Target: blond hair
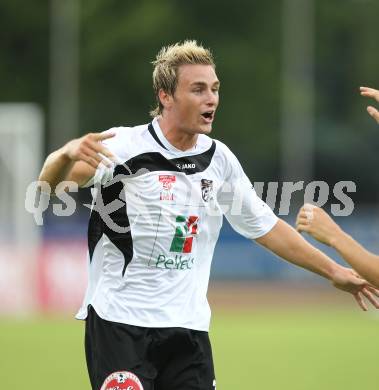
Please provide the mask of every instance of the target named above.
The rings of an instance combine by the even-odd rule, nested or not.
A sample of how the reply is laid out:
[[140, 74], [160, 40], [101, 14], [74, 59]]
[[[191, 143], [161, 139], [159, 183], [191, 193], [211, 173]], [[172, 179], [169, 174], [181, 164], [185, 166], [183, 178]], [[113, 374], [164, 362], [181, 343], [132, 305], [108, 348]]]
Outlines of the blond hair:
[[161, 114], [163, 110], [163, 106], [159, 98], [159, 92], [161, 89], [172, 96], [174, 95], [178, 81], [178, 70], [181, 65], [191, 64], [194, 65], [210, 65], [215, 68], [214, 60], [211, 51], [198, 44], [195, 40], [187, 40], [182, 43], [179, 42], [161, 49], [152, 63], [154, 65], [153, 76], [153, 87], [157, 104], [156, 108], [150, 112], [151, 117], [155, 117]]

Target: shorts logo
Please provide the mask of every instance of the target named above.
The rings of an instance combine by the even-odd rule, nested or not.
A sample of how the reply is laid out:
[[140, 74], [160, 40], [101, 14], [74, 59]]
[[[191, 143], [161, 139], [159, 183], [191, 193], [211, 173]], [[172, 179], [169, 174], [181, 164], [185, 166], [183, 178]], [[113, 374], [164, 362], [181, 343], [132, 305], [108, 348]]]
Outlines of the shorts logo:
[[108, 376], [105, 380], [100, 390], [143, 390], [143, 387], [138, 377], [134, 374], [130, 372], [126, 371], [122, 371], [118, 372], [115, 372]]
[[176, 224], [175, 234], [171, 243], [170, 252], [188, 253], [192, 253], [192, 245], [194, 236], [198, 233], [198, 222], [199, 218], [196, 216], [191, 216], [187, 217], [180, 215], [176, 217]]
[[213, 181], [208, 179], [201, 179], [201, 185], [202, 199], [206, 202], [207, 202], [213, 198]]
[[160, 195], [160, 200], [170, 200], [170, 201], [174, 200], [174, 196], [172, 192], [172, 189], [173, 185], [176, 181], [176, 176], [172, 175], [159, 175], [159, 181], [162, 185], [162, 189]]

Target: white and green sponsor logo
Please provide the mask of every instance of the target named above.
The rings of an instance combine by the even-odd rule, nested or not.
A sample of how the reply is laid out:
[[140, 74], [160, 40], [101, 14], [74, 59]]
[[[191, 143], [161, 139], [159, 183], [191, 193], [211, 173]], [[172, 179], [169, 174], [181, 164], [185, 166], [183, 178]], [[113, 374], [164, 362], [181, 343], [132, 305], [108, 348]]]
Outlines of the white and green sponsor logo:
[[192, 257], [184, 257], [186, 256], [176, 254], [175, 256], [167, 256], [163, 254], [159, 254], [154, 264], [156, 268], [170, 269], [183, 270], [188, 270], [192, 268], [194, 263], [194, 258]]
[[191, 256], [193, 240], [198, 231], [197, 224], [198, 220], [198, 216], [192, 216], [186, 217], [182, 215], [176, 216], [176, 226], [174, 235], [171, 242], [170, 249], [171, 255], [165, 254], [158, 254], [151, 265], [157, 268], [181, 270], [188, 270], [192, 268], [194, 263], [195, 258]]

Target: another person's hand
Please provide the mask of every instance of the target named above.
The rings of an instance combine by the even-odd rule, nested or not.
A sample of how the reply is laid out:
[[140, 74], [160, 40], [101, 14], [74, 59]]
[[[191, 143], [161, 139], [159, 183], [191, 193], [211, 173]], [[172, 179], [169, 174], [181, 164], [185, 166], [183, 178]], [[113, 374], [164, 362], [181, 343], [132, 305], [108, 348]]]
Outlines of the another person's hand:
[[296, 228], [298, 232], [306, 232], [312, 236], [317, 240], [327, 245], [332, 246], [335, 241], [342, 232], [342, 230], [324, 210], [318, 207], [311, 204], [305, 204], [299, 211], [296, 221]]
[[[375, 99], [378, 103], [379, 101], [379, 90], [374, 89], [367, 87], [360, 87], [360, 92], [362, 96], [369, 97]], [[375, 108], [372, 106], [368, 106], [367, 109], [368, 112], [376, 121], [379, 125], [379, 111]]]
[[379, 297], [379, 291], [370, 284], [359, 275], [352, 269], [341, 266], [336, 269], [332, 278], [332, 282], [335, 287], [341, 290], [351, 293], [354, 297], [358, 304], [362, 309], [362, 310], [367, 311], [368, 309], [365, 299], [366, 298], [375, 308], [379, 309], [379, 301], [377, 297]]
[[108, 167], [115, 158], [113, 154], [101, 143], [101, 141], [114, 137], [115, 133], [107, 133], [90, 133], [80, 138], [70, 141], [63, 147], [63, 151], [66, 157], [73, 161], [83, 161], [96, 169], [102, 161]]

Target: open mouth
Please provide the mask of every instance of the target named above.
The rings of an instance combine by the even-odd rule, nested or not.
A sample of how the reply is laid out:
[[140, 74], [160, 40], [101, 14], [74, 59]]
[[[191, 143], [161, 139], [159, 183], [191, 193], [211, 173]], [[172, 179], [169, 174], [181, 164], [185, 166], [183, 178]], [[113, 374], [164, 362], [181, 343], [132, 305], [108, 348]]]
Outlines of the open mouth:
[[214, 111], [207, 111], [209, 112], [205, 112], [201, 114], [204, 119], [208, 122], [212, 121], [214, 118]]

